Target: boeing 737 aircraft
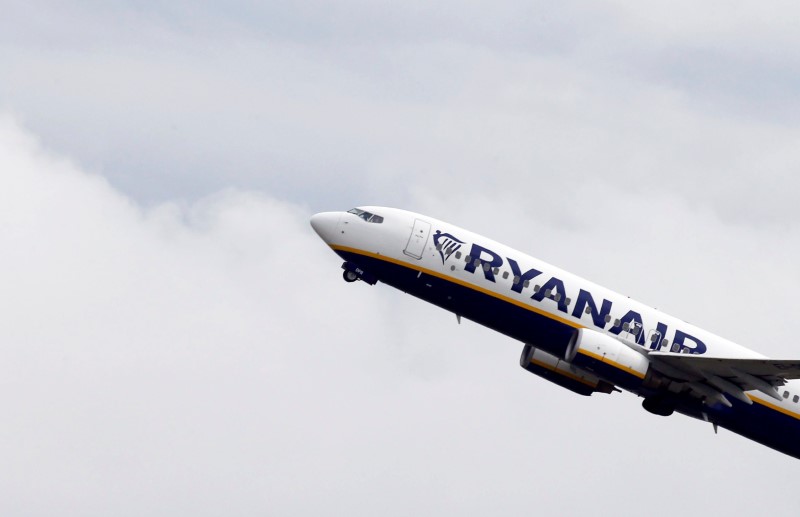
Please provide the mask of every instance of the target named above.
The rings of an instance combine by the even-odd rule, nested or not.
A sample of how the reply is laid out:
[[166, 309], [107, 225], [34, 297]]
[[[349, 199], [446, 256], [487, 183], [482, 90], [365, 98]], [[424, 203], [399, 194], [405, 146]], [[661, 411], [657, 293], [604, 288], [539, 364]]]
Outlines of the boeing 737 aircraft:
[[722, 427], [796, 458], [800, 458], [800, 381], [800, 361], [771, 360], [748, 349], [487, 238], [430, 217], [398, 209], [375, 206], [356, 208], [346, 212], [327, 212], [314, 215], [310, 223], [318, 235], [343, 259], [344, 279], [349, 282], [384, 283], [478, 323], [524, 343], [519, 364], [526, 370], [583, 396], [627, 390], [643, 398], [643, 408], [663, 417], [678, 412]]

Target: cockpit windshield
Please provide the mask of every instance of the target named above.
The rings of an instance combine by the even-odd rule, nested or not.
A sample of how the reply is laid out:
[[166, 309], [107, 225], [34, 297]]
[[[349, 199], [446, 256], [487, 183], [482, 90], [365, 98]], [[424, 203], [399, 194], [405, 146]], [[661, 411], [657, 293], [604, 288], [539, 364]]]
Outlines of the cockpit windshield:
[[348, 213], [354, 214], [366, 221], [366, 222], [379, 224], [383, 222], [384, 218], [383, 217], [357, 208], [354, 208], [348, 211]]

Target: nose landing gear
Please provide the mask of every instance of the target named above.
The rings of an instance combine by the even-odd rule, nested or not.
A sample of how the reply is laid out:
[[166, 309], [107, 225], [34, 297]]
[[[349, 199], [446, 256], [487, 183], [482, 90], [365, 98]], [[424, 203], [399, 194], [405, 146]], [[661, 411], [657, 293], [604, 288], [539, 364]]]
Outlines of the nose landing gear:
[[343, 278], [346, 282], [351, 283], [360, 280], [365, 282], [370, 285], [377, 283], [377, 278], [362, 269], [358, 266], [350, 262], [345, 262], [342, 264], [343, 274]]

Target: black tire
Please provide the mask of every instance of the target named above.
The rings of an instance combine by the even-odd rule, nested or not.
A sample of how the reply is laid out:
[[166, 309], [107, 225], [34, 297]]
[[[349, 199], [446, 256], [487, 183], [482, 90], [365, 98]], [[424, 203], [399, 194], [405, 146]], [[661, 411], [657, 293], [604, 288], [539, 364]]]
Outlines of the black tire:
[[351, 271], [345, 270], [343, 273], [343, 278], [346, 282], [350, 283], [354, 282], [358, 280], [358, 277], [355, 273]]

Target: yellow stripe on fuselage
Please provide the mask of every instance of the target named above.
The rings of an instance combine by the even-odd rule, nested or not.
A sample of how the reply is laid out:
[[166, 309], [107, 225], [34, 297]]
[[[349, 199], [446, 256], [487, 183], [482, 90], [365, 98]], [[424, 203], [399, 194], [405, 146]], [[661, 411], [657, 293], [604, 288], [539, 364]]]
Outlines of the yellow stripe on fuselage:
[[[391, 263], [427, 274], [462, 286], [482, 293], [492, 297], [567, 325], [574, 328], [587, 328], [582, 325], [565, 319], [523, 302], [444, 274], [387, 256], [374, 253], [350, 247], [334, 245], [329, 245], [333, 250], [347, 252], [369, 257]], [[627, 372], [639, 378], [645, 378], [641, 373], [609, 360], [604, 357], [581, 350], [580, 352]], [[800, 420], [800, 414], [795, 413], [771, 403], [751, 396], [751, 400], [768, 408]], [[563, 371], [552, 369], [558, 373], [566, 375]], [[537, 366], [546, 366], [536, 361]]]
[[373, 258], [405, 267], [460, 285], [514, 305], [546, 317], [574, 328], [584, 328], [586, 327], [520, 301], [512, 298], [447, 275], [384, 255], [377, 254], [354, 248], [335, 245], [330, 245], [333, 250], [353, 253]]
[[747, 394], [750, 399], [754, 402], [762, 405], [768, 408], [786, 415], [794, 418], [800, 420], [800, 414], [796, 413], [772, 403], [762, 399], [754, 397], [749, 394]]
[[598, 384], [597, 382], [591, 382], [585, 379], [566, 371], [560, 370], [546, 363], [532, 359], [530, 362], [540, 367], [544, 368], [553, 372], [586, 385], [592, 388], [596, 388]]
[[582, 354], [604, 363], [608, 364], [616, 368], [624, 371], [641, 379], [644, 379], [645, 375], [637, 371], [618, 363], [611, 360], [604, 356], [590, 352], [579, 348], [578, 353]]

